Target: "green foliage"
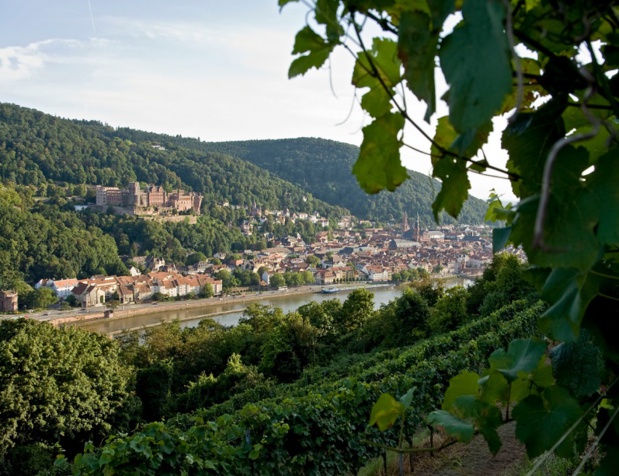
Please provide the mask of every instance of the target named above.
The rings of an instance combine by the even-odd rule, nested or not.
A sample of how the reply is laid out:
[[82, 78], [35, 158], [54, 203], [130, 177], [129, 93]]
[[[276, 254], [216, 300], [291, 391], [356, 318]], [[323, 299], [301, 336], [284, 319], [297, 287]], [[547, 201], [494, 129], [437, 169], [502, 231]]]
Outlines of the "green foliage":
[[[517, 434], [526, 444], [530, 457], [551, 448], [560, 436], [566, 439], [554, 450], [564, 456], [572, 453], [575, 436], [585, 431], [571, 428], [582, 406], [596, 409], [589, 419], [609, 432], [598, 440], [607, 459], [600, 467], [604, 472], [616, 458], [617, 425], [607, 425], [608, 413], [595, 405], [595, 394], [605, 387], [612, 402], [616, 401], [619, 387], [614, 386], [619, 343], [610, 323], [616, 321], [619, 235], [618, 217], [616, 121], [619, 112], [616, 52], [619, 44], [616, 2], [494, 1], [400, 2], [370, 0], [359, 2], [338, 1], [330, 6], [338, 23], [348, 25], [354, 36], [331, 31], [329, 41], [356, 53], [357, 61], [352, 73], [353, 84], [359, 88], [369, 87], [360, 105], [372, 118], [372, 134], [366, 134], [356, 163], [364, 165], [353, 170], [366, 190], [391, 189], [398, 180], [380, 180], [368, 187], [367, 180], [373, 169], [378, 177], [400, 176], [397, 147], [408, 145], [404, 126], [392, 127], [394, 114], [417, 130], [423, 129], [407, 108], [408, 102], [400, 91], [401, 83], [428, 106], [425, 121], [430, 122], [435, 106], [434, 66], [438, 64], [450, 88], [443, 97], [450, 115], [440, 119], [433, 140], [426, 134], [432, 153], [432, 174], [443, 182], [432, 208], [437, 220], [442, 210], [454, 216], [459, 214], [470, 187], [468, 172], [484, 173], [489, 169], [508, 178], [520, 202], [515, 208], [503, 207], [495, 196], [488, 216], [506, 222], [493, 235], [494, 250], [508, 244], [524, 249], [538, 290], [549, 305], [539, 324], [545, 336], [563, 343], [554, 351], [556, 375], [561, 386], [555, 386], [550, 367], [539, 364], [547, 343], [514, 343], [508, 352], [492, 355], [490, 373], [481, 380], [481, 400], [470, 399], [457, 417], [471, 425], [457, 437], [464, 440], [479, 423], [466, 420], [478, 410], [467, 406], [498, 397], [507, 406], [516, 399]], [[509, 265], [471, 289], [467, 307], [476, 314], [485, 315], [533, 291], [523, 284], [522, 268]], [[487, 143], [492, 119], [513, 109], [501, 141], [509, 156], [506, 169], [490, 164], [480, 149]], [[591, 374], [581, 381], [567, 377], [566, 365], [573, 363]], [[495, 437], [484, 422], [479, 428], [494, 452], [498, 446]], [[456, 12], [458, 25], [441, 37], [448, 15]], [[376, 159], [373, 147], [388, 143], [387, 156]], [[589, 331], [590, 344], [574, 344], [584, 328]], [[457, 431], [450, 415], [432, 417]], [[381, 39], [371, 38], [371, 23], [381, 29]], [[603, 369], [596, 362], [600, 355], [604, 362]], [[318, 12], [322, 5], [316, 4], [309, 8]]]
[[569, 391], [574, 397], [578, 398], [594, 394], [600, 387], [602, 381], [603, 363], [601, 352], [595, 345], [589, 333], [584, 329], [576, 342], [564, 342], [553, 348], [550, 354], [553, 372], [558, 384]]
[[106, 337], [71, 328], [67, 329], [57, 329], [48, 324], [21, 319], [0, 322], [0, 374], [2, 378], [0, 382], [0, 453], [2, 457], [14, 447], [40, 444], [51, 446], [59, 442], [66, 451], [73, 452], [81, 445], [84, 438], [100, 437], [110, 430], [112, 420], [127, 398], [130, 371], [121, 361], [118, 346]]
[[[206, 467], [218, 474], [352, 474], [369, 459], [382, 454], [376, 444], [394, 446], [403, 438], [394, 429], [380, 432], [366, 425], [368, 415], [381, 394], [388, 393], [406, 409], [403, 420], [404, 428], [414, 428], [423, 422], [424, 415], [438, 403], [442, 388], [453, 375], [463, 369], [477, 368], [489, 350], [494, 350], [513, 338], [530, 332], [543, 306], [520, 302], [501, 312], [445, 336], [440, 336], [404, 351], [393, 352], [389, 359], [384, 355], [364, 356], [367, 360], [356, 367], [337, 366], [338, 372], [346, 372], [346, 378], [326, 379], [312, 383], [272, 386], [258, 399], [258, 389], [247, 389], [242, 403], [236, 408], [227, 403], [166, 424], [153, 424], [130, 436], [121, 435], [109, 439], [99, 451], [90, 444], [75, 460], [72, 469], [78, 474], [94, 474], [106, 470], [120, 472], [129, 468], [143, 468], [147, 472], [190, 472]], [[469, 411], [471, 418], [481, 418], [481, 412]], [[409, 441], [412, 433], [407, 429], [402, 435]], [[414, 394], [407, 389], [417, 388]], [[241, 393], [232, 399], [238, 401]]]
[[361, 328], [366, 321], [370, 318], [374, 311], [373, 293], [363, 288], [359, 288], [351, 292], [343, 303], [340, 313], [335, 323], [336, 328], [338, 328], [341, 334]]
[[[410, 170], [405, 171], [411, 178], [405, 181], [392, 193], [367, 194], [360, 188], [356, 178], [349, 173], [360, 153], [359, 147], [316, 138], [300, 138], [262, 141], [247, 141], [203, 144], [205, 149], [242, 158], [310, 192], [314, 197], [332, 204], [337, 204], [351, 211], [357, 217], [385, 222], [391, 220], [400, 221], [405, 211], [410, 217], [419, 212], [421, 226], [429, 226], [433, 221], [433, 216], [429, 207], [441, 184], [424, 175]], [[459, 220], [464, 223], [483, 223], [486, 205], [482, 200], [471, 198], [464, 203]], [[396, 183], [386, 174], [381, 173], [379, 180], [385, 183], [389, 182]], [[455, 222], [452, 218], [446, 215], [440, 218], [447, 223]], [[399, 170], [393, 177], [403, 176], [403, 171]]]
[[142, 416], [146, 422], [159, 420], [166, 414], [167, 410], [168, 398], [172, 387], [173, 365], [171, 361], [161, 360], [146, 368], [141, 369], [137, 372], [136, 379], [136, 394], [142, 401]]
[[[51, 205], [39, 205], [29, 210], [21, 210], [0, 197], [0, 222], [4, 231], [0, 241], [0, 277], [10, 285], [23, 280], [33, 283], [44, 277], [60, 279], [91, 276], [102, 271], [111, 273], [124, 267], [118, 256], [118, 251], [113, 238], [104, 234], [101, 230], [86, 226], [75, 213], [62, 211], [58, 207]], [[33, 301], [32, 307], [46, 307], [51, 303], [46, 290], [38, 290], [25, 299]]]

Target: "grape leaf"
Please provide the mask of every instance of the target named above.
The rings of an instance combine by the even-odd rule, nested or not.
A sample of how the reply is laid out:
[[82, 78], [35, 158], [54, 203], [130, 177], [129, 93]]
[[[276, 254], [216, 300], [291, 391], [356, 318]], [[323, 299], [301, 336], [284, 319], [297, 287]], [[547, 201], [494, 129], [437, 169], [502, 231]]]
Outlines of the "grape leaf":
[[493, 253], [497, 253], [505, 248], [509, 240], [512, 228], [513, 227], [504, 227], [500, 228], [494, 228], [492, 231], [492, 247]]
[[598, 223], [597, 236], [600, 242], [609, 245], [619, 245], [619, 215], [617, 211], [619, 208], [619, 187], [616, 186], [619, 182], [619, 170], [616, 163], [618, 149], [611, 149], [597, 160], [594, 172], [587, 176], [587, 188], [589, 192], [582, 200], [587, 200], [587, 204], [590, 208], [586, 212], [596, 213], [599, 221]]
[[495, 404], [498, 402], [502, 403], [506, 402], [510, 396], [510, 388], [505, 378], [497, 372], [493, 372], [483, 377], [479, 382], [482, 388], [480, 396], [480, 400], [484, 401], [491, 404]]
[[531, 372], [537, 368], [538, 364], [546, 349], [546, 343], [537, 339], [516, 339], [511, 342], [506, 353], [503, 349], [499, 349], [492, 353], [489, 358], [489, 362], [492, 369], [496, 370], [504, 376], [508, 382], [512, 382], [516, 380], [519, 372]]
[[403, 12], [400, 19], [398, 41], [399, 55], [405, 69], [404, 77], [407, 81], [408, 87], [418, 98], [426, 103], [427, 107], [424, 119], [428, 122], [436, 108], [436, 98], [434, 74], [435, 66], [435, 58], [437, 51], [440, 31], [431, 29], [431, 19], [426, 13], [419, 11]]
[[353, 72], [352, 84], [359, 88], [366, 87], [372, 88], [382, 86], [383, 83], [386, 87], [392, 87], [398, 84], [401, 80], [400, 67], [400, 62], [398, 58], [397, 43], [389, 39], [375, 38], [371, 50], [366, 52], [359, 53]]
[[448, 16], [454, 12], [456, 5], [456, 0], [427, 0], [427, 4], [429, 7], [432, 14], [432, 20], [433, 30], [442, 30], [443, 24], [445, 20]]
[[457, 398], [463, 395], [477, 395], [479, 392], [479, 383], [480, 376], [473, 372], [463, 372], [450, 379], [448, 388], [445, 394], [442, 406], [442, 410], [450, 410]]
[[329, 42], [333, 43], [338, 41], [340, 36], [344, 34], [344, 30], [338, 20], [337, 12], [339, 4], [339, 0], [316, 0], [315, 17], [317, 23], [325, 25], [326, 29], [326, 35]]
[[501, 2], [486, 2], [486, 0], [467, 0], [462, 7], [463, 21], [442, 41], [439, 54], [441, 66], [450, 87], [449, 96], [450, 119], [456, 130], [461, 133], [478, 128], [489, 121], [501, 107], [505, 98], [512, 90], [512, 81], [509, 48], [503, 25], [505, 10]]
[[[568, 391], [558, 386], [553, 386], [545, 389], [541, 396], [532, 395], [522, 400], [513, 410], [512, 414], [516, 421], [516, 437], [526, 445], [528, 458], [533, 458], [543, 453], [554, 445], [581, 415], [582, 411], [575, 399], [569, 395]], [[573, 438], [570, 434], [563, 443], [555, 450], [559, 456], [567, 457], [572, 456], [572, 448]]]
[[441, 427], [451, 436], [460, 442], [469, 442], [473, 437], [475, 429], [473, 424], [463, 420], [444, 410], [438, 410], [432, 412], [428, 415], [427, 422], [433, 426]]
[[598, 390], [601, 384], [600, 376], [603, 366], [600, 349], [594, 345], [589, 334], [584, 330], [576, 342], [564, 342], [555, 347], [550, 354], [553, 372], [557, 379], [557, 383], [568, 390], [577, 398], [590, 395]]
[[502, 145], [509, 153], [507, 167], [509, 171], [520, 176], [521, 180], [511, 183], [515, 195], [524, 198], [539, 193], [542, 180], [544, 164], [553, 144], [561, 138], [565, 132], [561, 116], [567, 104], [563, 98], [552, 100], [533, 113], [519, 113], [514, 120], [510, 122], [503, 132], [502, 137]]
[[449, 413], [444, 410], [436, 411], [431, 413], [428, 419], [429, 424], [443, 427], [446, 432], [451, 436], [462, 442], [469, 441], [476, 429], [483, 435], [487, 442], [492, 453], [496, 454], [500, 448], [501, 442], [496, 430], [501, 425], [502, 421], [500, 410], [495, 406], [478, 399], [472, 395], [464, 395], [455, 399], [452, 405]]
[[289, 78], [304, 74], [313, 67], [317, 69], [323, 65], [333, 50], [334, 45], [325, 42], [323, 38], [312, 30], [308, 25], [297, 33], [292, 54], [309, 53], [295, 59], [290, 66], [288, 74]]
[[409, 177], [405, 168], [401, 165], [399, 151], [402, 142], [397, 137], [404, 124], [404, 118], [399, 114], [387, 114], [376, 119], [369, 125], [363, 128], [364, 138], [360, 150], [359, 156], [352, 170], [356, 176], [362, 188], [368, 193], [377, 193], [384, 189], [393, 191], [404, 181]]
[[446, 156], [436, 161], [433, 171], [433, 176], [441, 179], [442, 183], [441, 191], [437, 195], [432, 205], [432, 208], [435, 219], [438, 223], [440, 211], [444, 210], [453, 217], [457, 218], [461, 210], [464, 203], [468, 197], [468, 191], [470, 187], [465, 161], [450, 156]]
[[587, 272], [581, 272], [575, 269], [555, 268], [549, 275], [542, 288], [542, 297], [552, 304], [540, 317], [540, 329], [547, 334], [564, 341], [572, 341], [577, 338], [582, 318], [586, 308], [597, 293], [599, 286], [599, 278]]
[[370, 87], [369, 91], [364, 94], [361, 102], [362, 108], [375, 118], [381, 117], [391, 110], [392, 89], [400, 80], [400, 67], [397, 57], [397, 46], [394, 41], [383, 39], [375, 39], [372, 50], [368, 52], [363, 52], [359, 54], [354, 66], [352, 84], [359, 88]]
[[402, 415], [405, 409], [404, 405], [389, 394], [382, 394], [372, 408], [370, 418], [369, 424], [372, 425], [376, 424], [380, 431], [384, 431], [392, 426], [396, 419]]
[[400, 403], [402, 403], [405, 408], [409, 408], [412, 402], [412, 400], [416, 387], [413, 387], [408, 390], [406, 394], [399, 398]]
[[[448, 116], [442, 116], [438, 121], [434, 139], [435, 143], [445, 149], [453, 152], [461, 157], [473, 157], [481, 147], [487, 140], [489, 135], [493, 128], [491, 121], [476, 129], [468, 131], [462, 134], [458, 133], [450, 122]], [[432, 144], [433, 163], [437, 162], [435, 157], [440, 157], [443, 155], [439, 148]]]
[[[601, 251], [601, 246], [595, 235], [596, 222], [598, 221], [601, 196], [594, 197], [581, 177], [581, 173], [588, 165], [588, 154], [586, 148], [566, 146], [558, 153], [551, 180], [551, 192], [548, 197], [543, 226], [543, 246], [534, 245], [534, 233], [539, 204], [538, 199], [523, 200], [518, 208], [518, 217], [514, 222], [511, 238], [514, 243], [521, 243], [531, 263], [543, 267], [573, 268], [584, 271], [590, 268], [599, 258]], [[611, 222], [616, 218], [610, 217]]]

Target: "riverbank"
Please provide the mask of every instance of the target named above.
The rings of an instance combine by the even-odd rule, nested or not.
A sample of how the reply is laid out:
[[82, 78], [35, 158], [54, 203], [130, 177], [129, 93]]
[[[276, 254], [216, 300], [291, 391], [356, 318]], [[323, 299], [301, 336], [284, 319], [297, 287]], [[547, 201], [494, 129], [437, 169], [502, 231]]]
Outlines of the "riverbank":
[[[63, 311], [62, 315], [46, 316], [46, 320], [54, 325], [86, 325], [102, 321], [116, 321], [136, 316], [150, 314], [185, 310], [203, 307], [208, 315], [208, 309], [218, 307], [223, 304], [238, 303], [243, 305], [240, 310], [245, 308], [244, 304], [248, 304], [268, 299], [269, 301], [296, 295], [320, 293], [323, 287], [315, 284], [310, 286], [301, 286], [280, 291], [279, 290], [248, 293], [232, 296], [217, 297], [184, 301], [177, 301], [127, 305], [115, 309], [111, 317], [103, 317], [106, 309], [100, 308], [85, 312], [81, 310]], [[348, 283], [334, 286], [341, 290], [348, 290], [356, 288], [365, 288], [370, 289], [391, 286], [391, 284]], [[222, 313], [216, 312], [212, 315], [221, 315]]]

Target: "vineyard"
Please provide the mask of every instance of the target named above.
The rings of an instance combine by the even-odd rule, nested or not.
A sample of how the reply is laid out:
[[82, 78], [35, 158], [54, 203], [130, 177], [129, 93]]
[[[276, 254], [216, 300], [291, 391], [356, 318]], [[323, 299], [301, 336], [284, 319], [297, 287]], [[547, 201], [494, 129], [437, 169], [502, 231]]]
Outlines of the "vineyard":
[[[440, 405], [450, 379], [462, 371], [480, 372], [491, 352], [505, 347], [513, 339], [536, 334], [536, 320], [545, 308], [544, 303], [521, 300], [447, 334], [431, 338], [407, 348], [359, 356], [356, 363], [345, 368], [335, 366], [313, 369], [296, 383], [274, 386], [268, 399], [260, 387], [238, 394], [227, 402], [164, 422], [151, 423], [132, 435], [111, 436], [101, 449], [87, 444], [86, 451], [75, 458], [73, 469], [76, 474], [153, 474], [227, 474], [232, 475], [351, 474], [384, 451], [378, 445], [396, 446], [399, 434], [394, 429], [383, 432], [367, 425], [373, 406], [381, 395], [386, 393], [400, 397], [414, 387], [411, 409], [406, 414], [405, 439], [411, 441], [415, 430], [425, 427], [425, 417]], [[61, 459], [56, 466], [68, 465], [69, 461]]]

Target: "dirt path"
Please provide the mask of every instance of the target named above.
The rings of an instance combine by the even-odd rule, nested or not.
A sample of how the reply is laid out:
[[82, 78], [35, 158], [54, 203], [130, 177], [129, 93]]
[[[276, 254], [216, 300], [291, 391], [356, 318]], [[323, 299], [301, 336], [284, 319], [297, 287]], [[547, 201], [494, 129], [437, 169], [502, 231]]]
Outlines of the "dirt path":
[[467, 445], [457, 444], [434, 456], [423, 456], [414, 462], [414, 472], [406, 473], [415, 476], [513, 476], [519, 474], [519, 469], [526, 465], [526, 454], [524, 446], [515, 438], [515, 425], [513, 422], [499, 428], [498, 432], [503, 444], [500, 451], [494, 457], [490, 452], [484, 439], [479, 435], [474, 438], [472, 442]]

